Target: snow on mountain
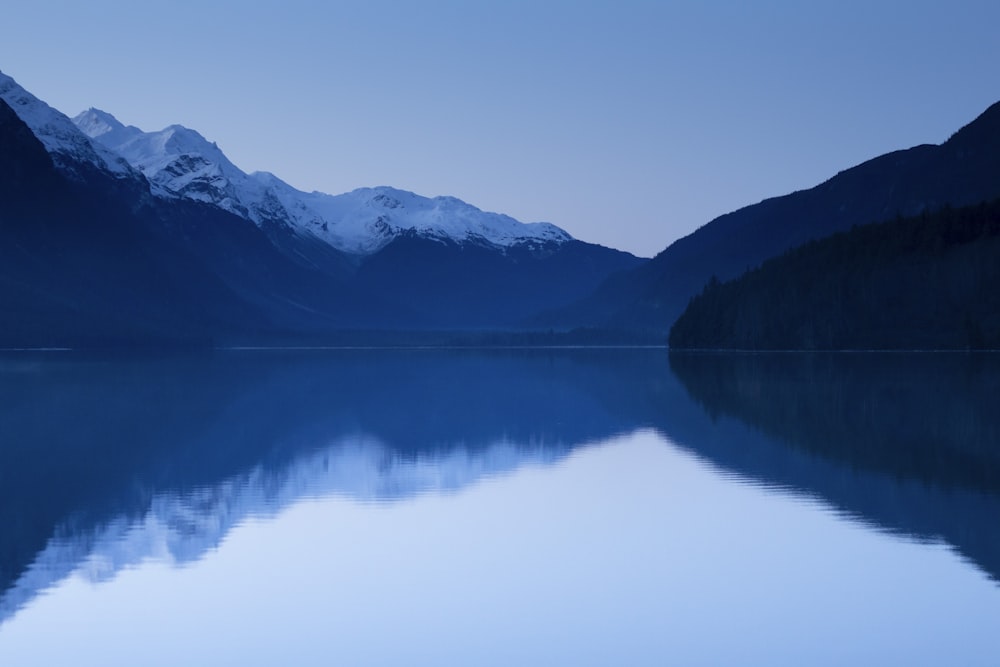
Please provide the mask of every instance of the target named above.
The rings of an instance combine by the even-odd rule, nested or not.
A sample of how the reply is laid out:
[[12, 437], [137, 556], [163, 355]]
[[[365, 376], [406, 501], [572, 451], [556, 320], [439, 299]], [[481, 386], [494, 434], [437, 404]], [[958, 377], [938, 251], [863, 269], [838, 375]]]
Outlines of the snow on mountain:
[[318, 192], [306, 193], [298, 190], [268, 172], [245, 173], [233, 164], [216, 145], [194, 131], [179, 125], [173, 125], [158, 132], [145, 132], [133, 126], [125, 126], [108, 113], [90, 108], [72, 120], [79, 129], [97, 142], [121, 155], [160, 189], [177, 196], [211, 203], [252, 221], [260, 226], [273, 224], [321, 239], [338, 250], [363, 255], [375, 252], [398, 236], [411, 231], [427, 237], [462, 242], [472, 241], [504, 247], [524, 243], [561, 243], [573, 239], [565, 231], [548, 223], [522, 223], [506, 215], [486, 212], [453, 197], [428, 198], [388, 187], [364, 188], [336, 196]]
[[[329, 238], [335, 234], [357, 253], [373, 252], [383, 245], [381, 239], [387, 240], [407, 230], [412, 230], [424, 236], [461, 241], [482, 241], [499, 246], [509, 246], [521, 243], [570, 241], [572, 237], [561, 229], [548, 223], [522, 223], [509, 216], [483, 211], [454, 197], [422, 197], [411, 192], [382, 186], [373, 188], [362, 188], [337, 196], [316, 192], [305, 194], [293, 189], [288, 193], [318, 215], [320, 227]], [[336, 221], [336, 225], [327, 225], [325, 221]], [[278, 189], [279, 197], [285, 194]]]
[[139, 178], [138, 174], [122, 156], [98, 142], [94, 142], [67, 117], [29, 93], [10, 77], [0, 72], [0, 96], [32, 131], [52, 157], [57, 167], [73, 174], [80, 163], [90, 164], [118, 178]]

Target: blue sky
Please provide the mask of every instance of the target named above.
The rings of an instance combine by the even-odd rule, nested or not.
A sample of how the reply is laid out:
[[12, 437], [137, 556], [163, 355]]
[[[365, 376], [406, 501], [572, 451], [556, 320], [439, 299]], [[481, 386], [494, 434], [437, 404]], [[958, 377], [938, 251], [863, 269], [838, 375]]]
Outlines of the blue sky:
[[361, 186], [390, 185], [430, 196], [447, 194], [528, 221], [551, 221], [579, 238], [650, 256], [719, 214], [816, 183], [869, 157], [920, 143], [939, 143], [1000, 98], [1000, 2], [992, 1], [689, 2], [481, 1], [247, 2], [176, 0], [170, 3], [94, 0], [85, 3], [6, 0], [0, 15], [0, 70], [69, 116], [93, 105], [147, 131], [180, 122], [214, 140], [241, 169], [271, 171], [300, 189], [339, 193]]

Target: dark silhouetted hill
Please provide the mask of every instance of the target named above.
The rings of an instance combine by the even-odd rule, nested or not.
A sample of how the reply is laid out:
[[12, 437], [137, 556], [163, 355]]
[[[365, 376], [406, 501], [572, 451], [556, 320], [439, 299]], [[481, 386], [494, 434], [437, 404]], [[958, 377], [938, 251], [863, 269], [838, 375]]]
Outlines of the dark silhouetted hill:
[[562, 326], [613, 326], [656, 330], [666, 334], [671, 325], [712, 276], [724, 282], [789, 249], [858, 225], [935, 211], [947, 205], [958, 207], [1000, 198], [1000, 102], [992, 106], [941, 145], [924, 145], [883, 155], [842, 172], [814, 188], [760, 202], [715, 219], [688, 236], [678, 240], [646, 264], [634, 270], [613, 276], [587, 299], [542, 318], [541, 322]]
[[1000, 349], [1000, 200], [993, 203], [958, 209], [947, 208], [934, 214], [857, 227], [793, 250], [726, 284], [713, 281], [692, 301], [670, 331], [671, 348], [794, 349]]

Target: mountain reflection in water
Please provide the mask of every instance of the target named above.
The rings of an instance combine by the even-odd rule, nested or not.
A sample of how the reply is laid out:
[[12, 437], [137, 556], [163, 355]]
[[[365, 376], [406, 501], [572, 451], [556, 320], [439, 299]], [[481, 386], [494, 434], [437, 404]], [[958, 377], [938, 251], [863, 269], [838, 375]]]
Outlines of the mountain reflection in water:
[[186, 563], [216, 546], [230, 528], [251, 515], [271, 514], [304, 495], [340, 493], [362, 501], [389, 501], [428, 491], [448, 491], [529, 463], [547, 463], [562, 457], [574, 447], [631, 430], [638, 422], [617, 407], [639, 388], [629, 382], [644, 371], [649, 354], [598, 351], [573, 353], [404, 351], [235, 352], [150, 359], [35, 355], [10, 358], [0, 363], [0, 517], [0, 612], [4, 617], [85, 562], [96, 578], [112, 576], [119, 568], [158, 553]]
[[945, 540], [996, 580], [1000, 580], [1000, 533], [995, 529], [1000, 507], [1000, 354], [875, 353], [751, 354], [670, 353], [670, 368], [710, 417], [714, 426], [680, 420], [665, 425], [671, 437], [721, 466], [766, 484], [792, 488], [816, 495], [848, 515], [878, 528], [922, 540]]
[[650, 426], [680, 446], [743, 481], [810, 494], [858, 522], [920, 540], [944, 540], [996, 580], [1000, 574], [1000, 536], [994, 528], [1000, 509], [1000, 414], [994, 402], [1000, 388], [1000, 362], [991, 355], [782, 355], [670, 354], [662, 350], [547, 350], [529, 351], [358, 350], [225, 352], [149, 359], [64, 355], [16, 355], [0, 359], [0, 622], [71, 572], [81, 570], [98, 581], [153, 556], [187, 564], [216, 548], [230, 530], [252, 516], [269, 516], [304, 497], [339, 494], [361, 502], [396, 502], [424, 493], [448, 493], [521, 467], [557, 463], [576, 448]]

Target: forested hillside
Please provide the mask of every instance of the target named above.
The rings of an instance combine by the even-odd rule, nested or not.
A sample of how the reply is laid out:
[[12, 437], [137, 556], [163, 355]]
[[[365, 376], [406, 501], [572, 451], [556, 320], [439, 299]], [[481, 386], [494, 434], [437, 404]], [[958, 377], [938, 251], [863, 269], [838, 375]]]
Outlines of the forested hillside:
[[647, 263], [631, 271], [614, 274], [587, 299], [550, 315], [544, 324], [565, 326], [596, 326], [654, 330], [665, 333], [714, 274], [720, 280], [730, 280], [770, 259], [801, 245], [864, 224], [889, 221], [900, 215], [913, 216], [947, 207], [969, 206], [1000, 197], [1000, 103], [995, 104], [940, 145], [923, 145], [883, 155], [846, 170], [815, 187], [757, 203], [717, 218], [671, 245]]
[[797, 248], [730, 282], [711, 281], [690, 304], [671, 329], [669, 341], [672, 348], [805, 349], [1000, 349], [1000, 200], [990, 203], [858, 227]]

